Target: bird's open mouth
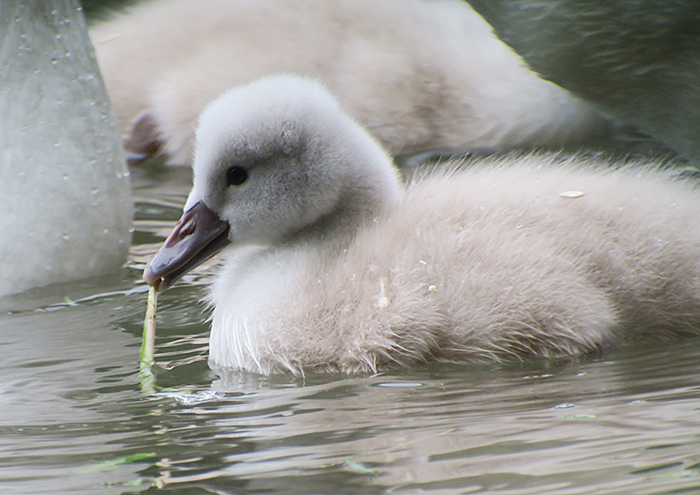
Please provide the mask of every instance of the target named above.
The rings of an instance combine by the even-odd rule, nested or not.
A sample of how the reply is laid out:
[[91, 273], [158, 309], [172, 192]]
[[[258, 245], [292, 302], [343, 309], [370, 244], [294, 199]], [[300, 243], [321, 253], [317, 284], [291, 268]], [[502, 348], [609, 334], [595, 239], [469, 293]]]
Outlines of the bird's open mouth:
[[228, 238], [229, 224], [221, 220], [203, 201], [199, 201], [183, 215], [159, 251], [150, 261], [144, 271], [143, 279], [150, 285], [162, 291], [170, 287], [184, 274], [212, 257], [230, 243]]

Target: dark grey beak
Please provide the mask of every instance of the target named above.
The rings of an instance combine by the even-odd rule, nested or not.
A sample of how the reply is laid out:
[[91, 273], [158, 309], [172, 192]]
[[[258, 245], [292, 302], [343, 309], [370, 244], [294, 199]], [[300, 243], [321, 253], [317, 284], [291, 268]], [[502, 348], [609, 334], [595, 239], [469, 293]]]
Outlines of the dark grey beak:
[[228, 238], [229, 224], [221, 220], [204, 202], [200, 201], [187, 211], [183, 215], [161, 248], [145, 269], [143, 277], [146, 282], [160, 291], [165, 290], [170, 287], [184, 274], [212, 257], [230, 243]]

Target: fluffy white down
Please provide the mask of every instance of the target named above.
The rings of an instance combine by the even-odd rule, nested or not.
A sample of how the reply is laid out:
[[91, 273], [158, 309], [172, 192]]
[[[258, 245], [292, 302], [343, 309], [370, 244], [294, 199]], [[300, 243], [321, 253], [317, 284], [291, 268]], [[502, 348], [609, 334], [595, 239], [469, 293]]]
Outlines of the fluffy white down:
[[[294, 76], [269, 78], [229, 92], [203, 113], [190, 203], [203, 200], [231, 225], [233, 244], [212, 290], [213, 317], [210, 356], [212, 366], [240, 368], [261, 373], [319, 371], [377, 371], [393, 364], [410, 365], [426, 361], [482, 361], [571, 355], [642, 339], [662, 339], [678, 333], [697, 333], [700, 322], [700, 196], [694, 184], [676, 180], [651, 165], [614, 168], [588, 159], [532, 155], [451, 166], [415, 180], [397, 197], [395, 190], [402, 187], [389, 159], [359, 126], [341, 114], [323, 87]], [[305, 211], [309, 204], [324, 210], [302, 227], [268, 210]], [[242, 186], [227, 186], [224, 171], [230, 162], [250, 167], [250, 179]], [[329, 191], [311, 187], [290, 190], [287, 178], [295, 181], [299, 172], [322, 178]], [[254, 247], [236, 244], [257, 221], [265, 225], [265, 237]], [[292, 140], [299, 148], [283, 149], [291, 143], [278, 136], [291, 125], [303, 138]], [[317, 194], [336, 200], [313, 201]]]
[[[669, 181], [666, 175], [650, 169], [606, 170], [579, 160], [553, 165], [551, 158], [532, 156], [515, 161], [485, 164], [451, 174], [435, 174], [412, 183], [402, 204], [363, 228], [343, 252], [307, 247], [262, 250], [252, 254], [231, 253], [212, 291], [214, 309], [210, 356], [213, 366], [240, 368], [263, 373], [311, 370], [374, 371], [393, 363], [407, 365], [429, 360], [466, 361], [502, 360], [530, 355], [561, 356], [642, 339], [660, 339], [681, 331], [696, 332], [700, 323], [700, 230], [697, 223], [700, 199], [694, 187]], [[585, 193], [572, 199], [561, 195], [571, 190]]]
[[487, 146], [501, 147], [537, 145], [552, 146], [585, 142], [608, 131], [606, 123], [591, 108], [527, 69], [523, 61], [493, 35], [487, 23], [462, 0], [265, 0], [160, 0], [141, 3], [90, 30], [104, 78], [123, 130], [130, 134], [134, 120], [147, 115], [148, 125], [134, 128], [134, 142], [160, 142], [173, 163], [190, 163], [196, 118], [209, 102], [230, 88], [270, 74], [283, 72], [312, 76], [325, 82], [339, 98], [342, 108], [369, 130], [391, 154], [434, 148], [464, 149]]

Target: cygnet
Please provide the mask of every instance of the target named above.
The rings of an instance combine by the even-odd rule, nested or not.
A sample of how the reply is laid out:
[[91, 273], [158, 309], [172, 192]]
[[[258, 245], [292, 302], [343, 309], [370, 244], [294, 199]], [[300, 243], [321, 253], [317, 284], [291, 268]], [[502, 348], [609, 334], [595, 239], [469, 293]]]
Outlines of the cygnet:
[[124, 132], [126, 149], [137, 154], [165, 153], [173, 164], [191, 163], [195, 120], [208, 103], [230, 88], [261, 77], [284, 72], [310, 76], [324, 81], [338, 98], [343, 109], [367, 128], [392, 156], [431, 149], [463, 150], [487, 147], [498, 148], [579, 145], [608, 135], [608, 121], [564, 90], [536, 76], [514, 52], [492, 34], [491, 27], [462, 0], [159, 0], [140, 3], [90, 30], [104, 79]]
[[700, 196], [694, 183], [679, 181], [654, 166], [612, 168], [581, 158], [530, 155], [436, 169], [404, 186], [387, 153], [368, 132], [341, 110], [335, 98], [317, 81], [282, 74], [227, 91], [204, 111], [198, 125], [193, 184], [182, 219], [145, 270], [144, 279], [162, 290], [172, 285], [179, 277], [224, 248], [222, 265], [209, 295], [213, 307], [210, 365], [264, 373], [317, 371], [374, 372], [393, 365], [410, 366], [429, 361], [474, 362], [575, 355], [632, 341], [664, 339], [677, 334], [696, 333], [700, 324]]

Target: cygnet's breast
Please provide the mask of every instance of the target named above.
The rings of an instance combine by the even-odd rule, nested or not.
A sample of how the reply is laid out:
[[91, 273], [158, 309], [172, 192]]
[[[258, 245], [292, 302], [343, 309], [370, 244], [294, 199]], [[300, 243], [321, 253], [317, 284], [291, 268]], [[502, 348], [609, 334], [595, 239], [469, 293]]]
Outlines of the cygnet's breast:
[[215, 367], [236, 368], [271, 372], [265, 368], [270, 365], [260, 361], [269, 343], [270, 330], [275, 328], [275, 321], [284, 316], [285, 311], [299, 285], [300, 280], [318, 260], [318, 250], [313, 246], [306, 245], [302, 248], [269, 249], [258, 247], [246, 247], [235, 250], [229, 254], [211, 289], [211, 298], [215, 306], [212, 322], [209, 362]]

